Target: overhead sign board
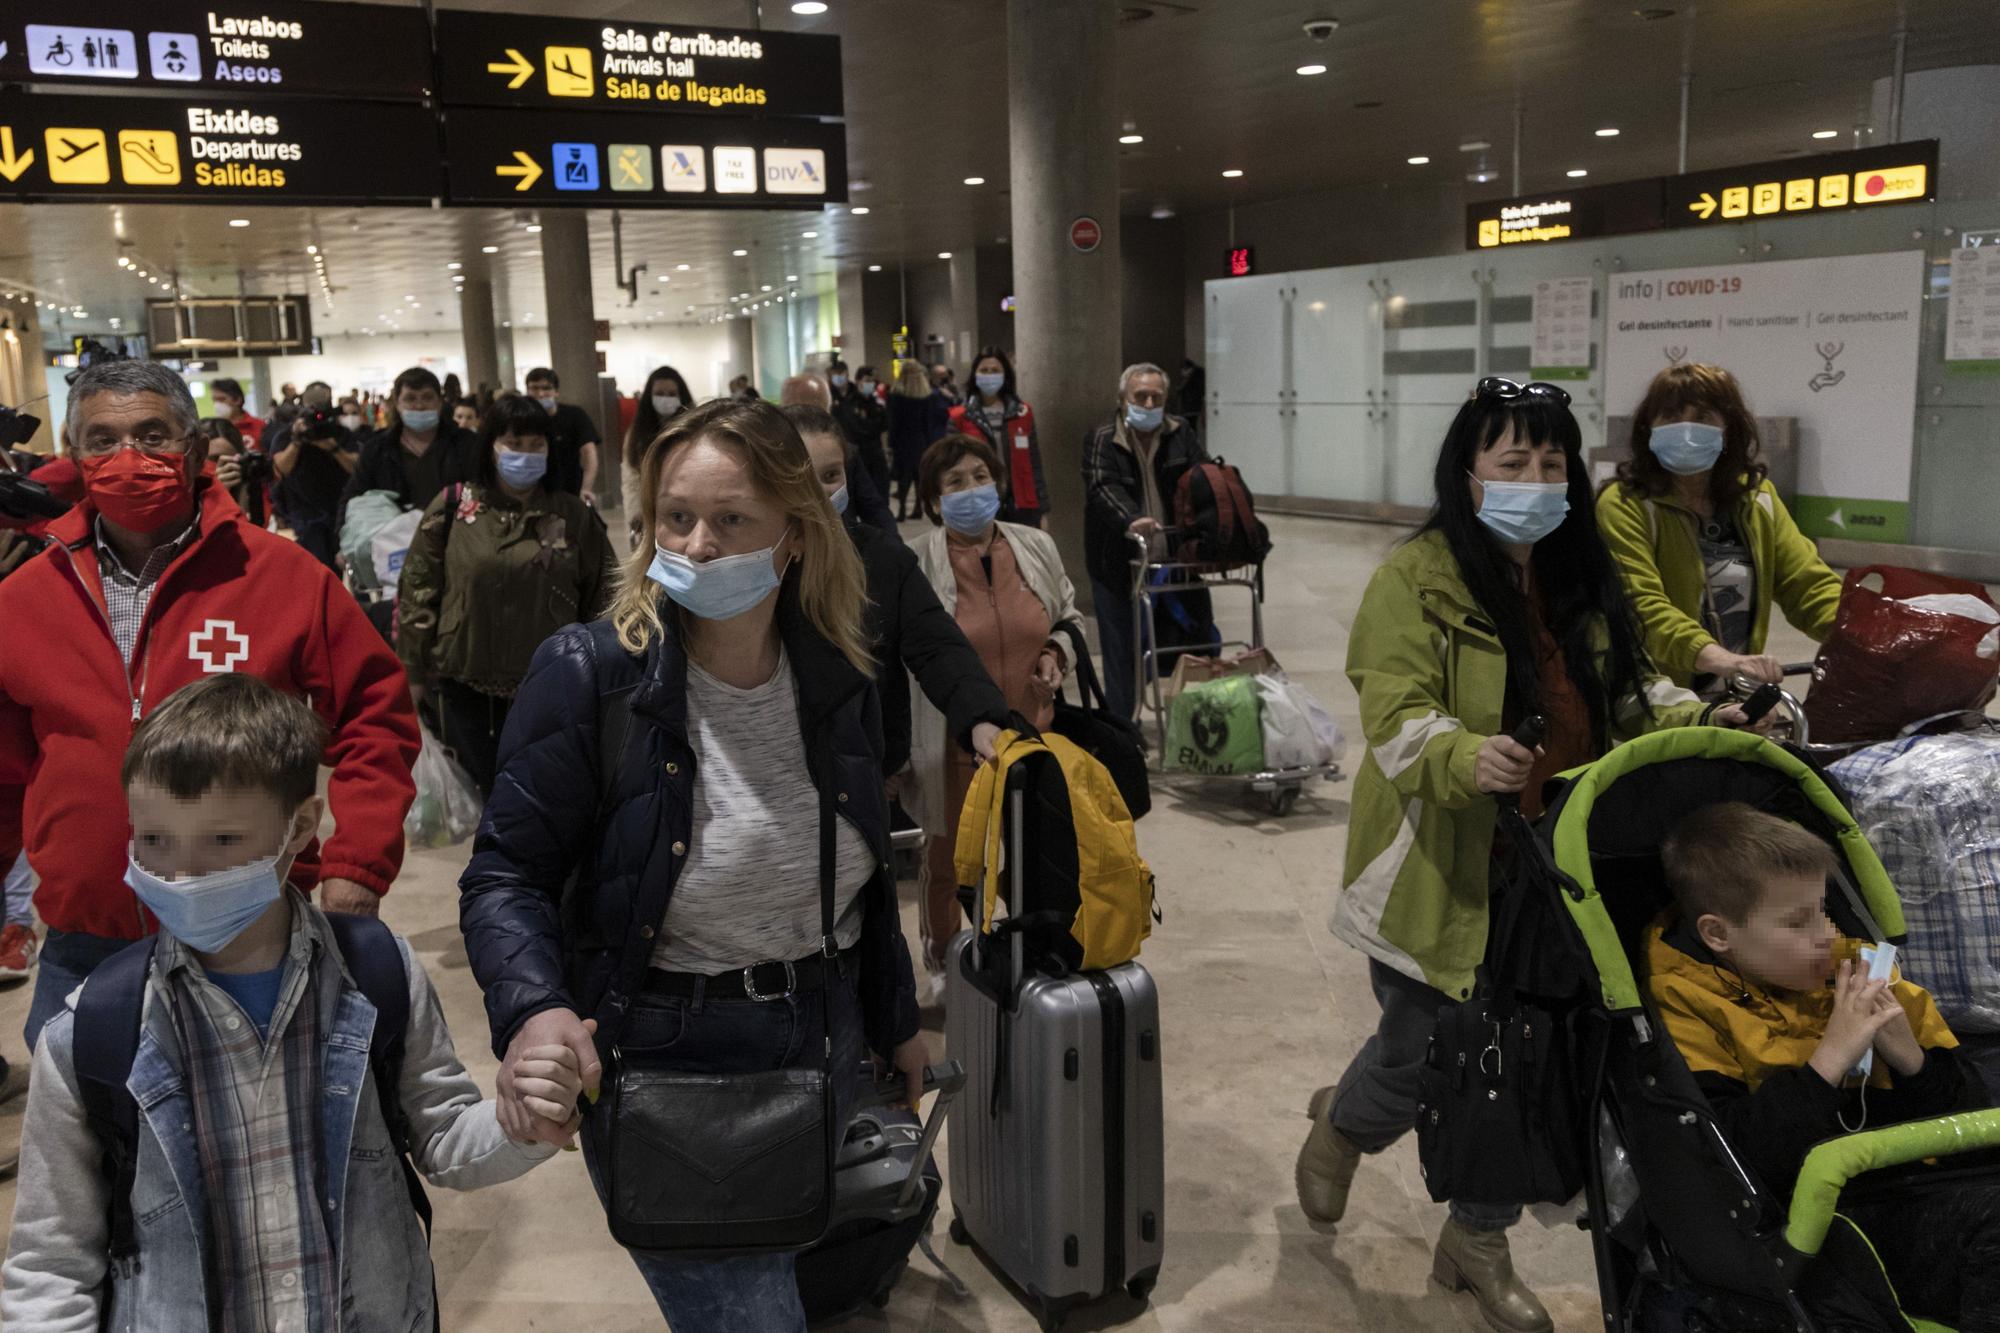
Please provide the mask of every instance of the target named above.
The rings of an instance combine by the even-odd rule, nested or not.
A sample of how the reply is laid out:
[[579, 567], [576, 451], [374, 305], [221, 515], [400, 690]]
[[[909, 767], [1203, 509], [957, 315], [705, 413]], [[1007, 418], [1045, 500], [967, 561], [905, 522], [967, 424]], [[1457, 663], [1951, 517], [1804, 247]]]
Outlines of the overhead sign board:
[[1495, 249], [1521, 244], [1536, 245], [1650, 231], [1721, 225], [1772, 217], [1843, 211], [1891, 203], [1924, 201], [1936, 197], [1938, 141], [1926, 140], [1809, 157], [1796, 157], [1744, 166], [1472, 204], [1467, 207], [1467, 249]]
[[835, 117], [843, 115], [839, 40], [830, 36], [627, 21], [572, 19], [450, 10], [437, 13], [440, 95], [447, 104], [637, 111]]
[[94, 0], [83, 6], [54, 0], [11, 0], [0, 8], [0, 83], [38, 83], [236, 95], [270, 93], [330, 94], [348, 98], [421, 99], [429, 94], [432, 79], [429, 35], [421, 8], [286, 0], [237, 9], [179, 0]]
[[0, 199], [152, 199], [203, 202], [426, 202], [438, 193], [432, 114], [419, 104], [211, 98], [120, 98], [40, 95], [0, 99]]
[[522, 110], [448, 108], [444, 114], [449, 201], [460, 204], [692, 207], [814, 207], [847, 199], [847, 169], [843, 126], [812, 121], [660, 113], [642, 120], [606, 113], [555, 114]]

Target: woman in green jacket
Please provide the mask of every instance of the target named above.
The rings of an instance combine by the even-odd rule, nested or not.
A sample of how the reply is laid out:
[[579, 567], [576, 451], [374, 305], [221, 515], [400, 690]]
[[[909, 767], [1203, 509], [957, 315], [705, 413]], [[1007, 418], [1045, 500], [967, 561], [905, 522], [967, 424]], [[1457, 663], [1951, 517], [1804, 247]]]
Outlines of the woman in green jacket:
[[1717, 366], [1687, 364], [1668, 367], [1656, 376], [1633, 417], [1631, 456], [1597, 501], [1597, 519], [1643, 627], [1649, 654], [1676, 682], [1707, 693], [1734, 672], [1768, 683], [1782, 679], [1782, 664], [1764, 653], [1773, 606], [1813, 640], [1823, 640], [1834, 625], [1842, 584], [1792, 519], [1762, 465], [1756, 425], [1734, 376]]
[[442, 742], [451, 749], [485, 796], [496, 774], [498, 738], [535, 649], [559, 628], [599, 617], [612, 596], [618, 561], [603, 522], [579, 497], [546, 486], [550, 418], [534, 399], [509, 394], [495, 402], [482, 421], [476, 481], [446, 487], [429, 506], [408, 550], [400, 577], [396, 645], [418, 704], [434, 688]]
[[[1360, 1156], [1386, 1149], [1415, 1124], [1419, 1069], [1440, 1008], [1467, 998], [1485, 947], [1496, 850], [1496, 795], [1517, 793], [1526, 814], [1539, 814], [1541, 782], [1640, 732], [1701, 721], [1701, 702], [1656, 675], [1589, 509], [1590, 488], [1566, 391], [1488, 377], [1458, 413], [1439, 451], [1431, 520], [1374, 573], [1349, 636], [1347, 672], [1357, 688], [1368, 749], [1353, 789], [1343, 890], [1332, 921], [1334, 933], [1369, 955], [1371, 984], [1382, 1010], [1377, 1029], [1334, 1087], [1320, 1089], [1310, 1102], [1313, 1128], [1296, 1164], [1300, 1205], [1315, 1221], [1339, 1221]], [[1537, 1333], [1552, 1327], [1544, 1307], [1513, 1271], [1505, 1234], [1520, 1207], [1454, 1203], [1435, 1252], [1433, 1276], [1451, 1289], [1471, 1289], [1490, 1325], [1514, 1333]], [[1539, 714], [1548, 722], [1543, 745], [1531, 752], [1509, 738], [1524, 718]], [[1724, 709], [1715, 720], [1741, 723], [1741, 709]]]

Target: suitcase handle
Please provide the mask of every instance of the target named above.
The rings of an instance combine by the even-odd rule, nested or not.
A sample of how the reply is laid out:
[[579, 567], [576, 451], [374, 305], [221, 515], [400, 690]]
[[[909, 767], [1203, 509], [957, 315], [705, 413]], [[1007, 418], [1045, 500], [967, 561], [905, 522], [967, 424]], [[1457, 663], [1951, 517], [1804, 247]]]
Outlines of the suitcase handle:
[[[924, 1070], [923, 1092], [939, 1094], [923, 1124], [916, 1154], [896, 1205], [899, 1211], [910, 1206], [923, 1185], [925, 1170], [930, 1161], [951, 1104], [964, 1087], [966, 1075], [962, 1064], [954, 1059], [928, 1066]], [[891, 1104], [906, 1092], [906, 1085], [901, 1079], [883, 1079], [876, 1082], [858, 1104], [862, 1107]]]

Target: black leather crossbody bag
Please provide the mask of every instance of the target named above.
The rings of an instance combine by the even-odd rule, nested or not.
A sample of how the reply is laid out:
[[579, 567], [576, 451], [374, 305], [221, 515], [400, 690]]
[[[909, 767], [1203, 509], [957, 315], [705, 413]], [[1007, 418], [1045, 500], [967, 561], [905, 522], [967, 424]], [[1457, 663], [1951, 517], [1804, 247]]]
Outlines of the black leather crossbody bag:
[[836, 1132], [831, 1063], [831, 987], [836, 976], [834, 810], [830, 786], [820, 792], [821, 1005], [825, 1035], [819, 1066], [736, 1074], [703, 1074], [629, 1067], [613, 1041], [605, 1094], [591, 1114], [602, 1119], [607, 1216], [613, 1237], [627, 1248], [712, 1255], [778, 1252], [803, 1249], [823, 1239], [832, 1209]]

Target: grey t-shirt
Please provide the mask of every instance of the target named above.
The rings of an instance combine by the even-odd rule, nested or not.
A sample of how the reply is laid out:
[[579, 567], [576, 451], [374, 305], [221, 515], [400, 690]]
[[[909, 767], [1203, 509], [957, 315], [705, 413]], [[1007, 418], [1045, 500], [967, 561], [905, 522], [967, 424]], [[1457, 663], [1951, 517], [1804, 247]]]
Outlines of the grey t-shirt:
[[1753, 557], [1732, 516], [1719, 513], [1715, 519], [1701, 523], [1698, 541], [1705, 568], [1707, 591], [1702, 619], [1705, 627], [1726, 650], [1735, 653], [1747, 652], [1751, 632], [1756, 580]]
[[[690, 842], [651, 961], [653, 968], [714, 975], [769, 961], [795, 960], [817, 952], [820, 946], [819, 795], [808, 770], [792, 671], [783, 653], [771, 680], [749, 690], [731, 687], [690, 662], [687, 669], [688, 731], [696, 762]], [[862, 932], [859, 892], [877, 867], [873, 853], [862, 833], [845, 818], [836, 818], [836, 940], [842, 949], [853, 947]]]

